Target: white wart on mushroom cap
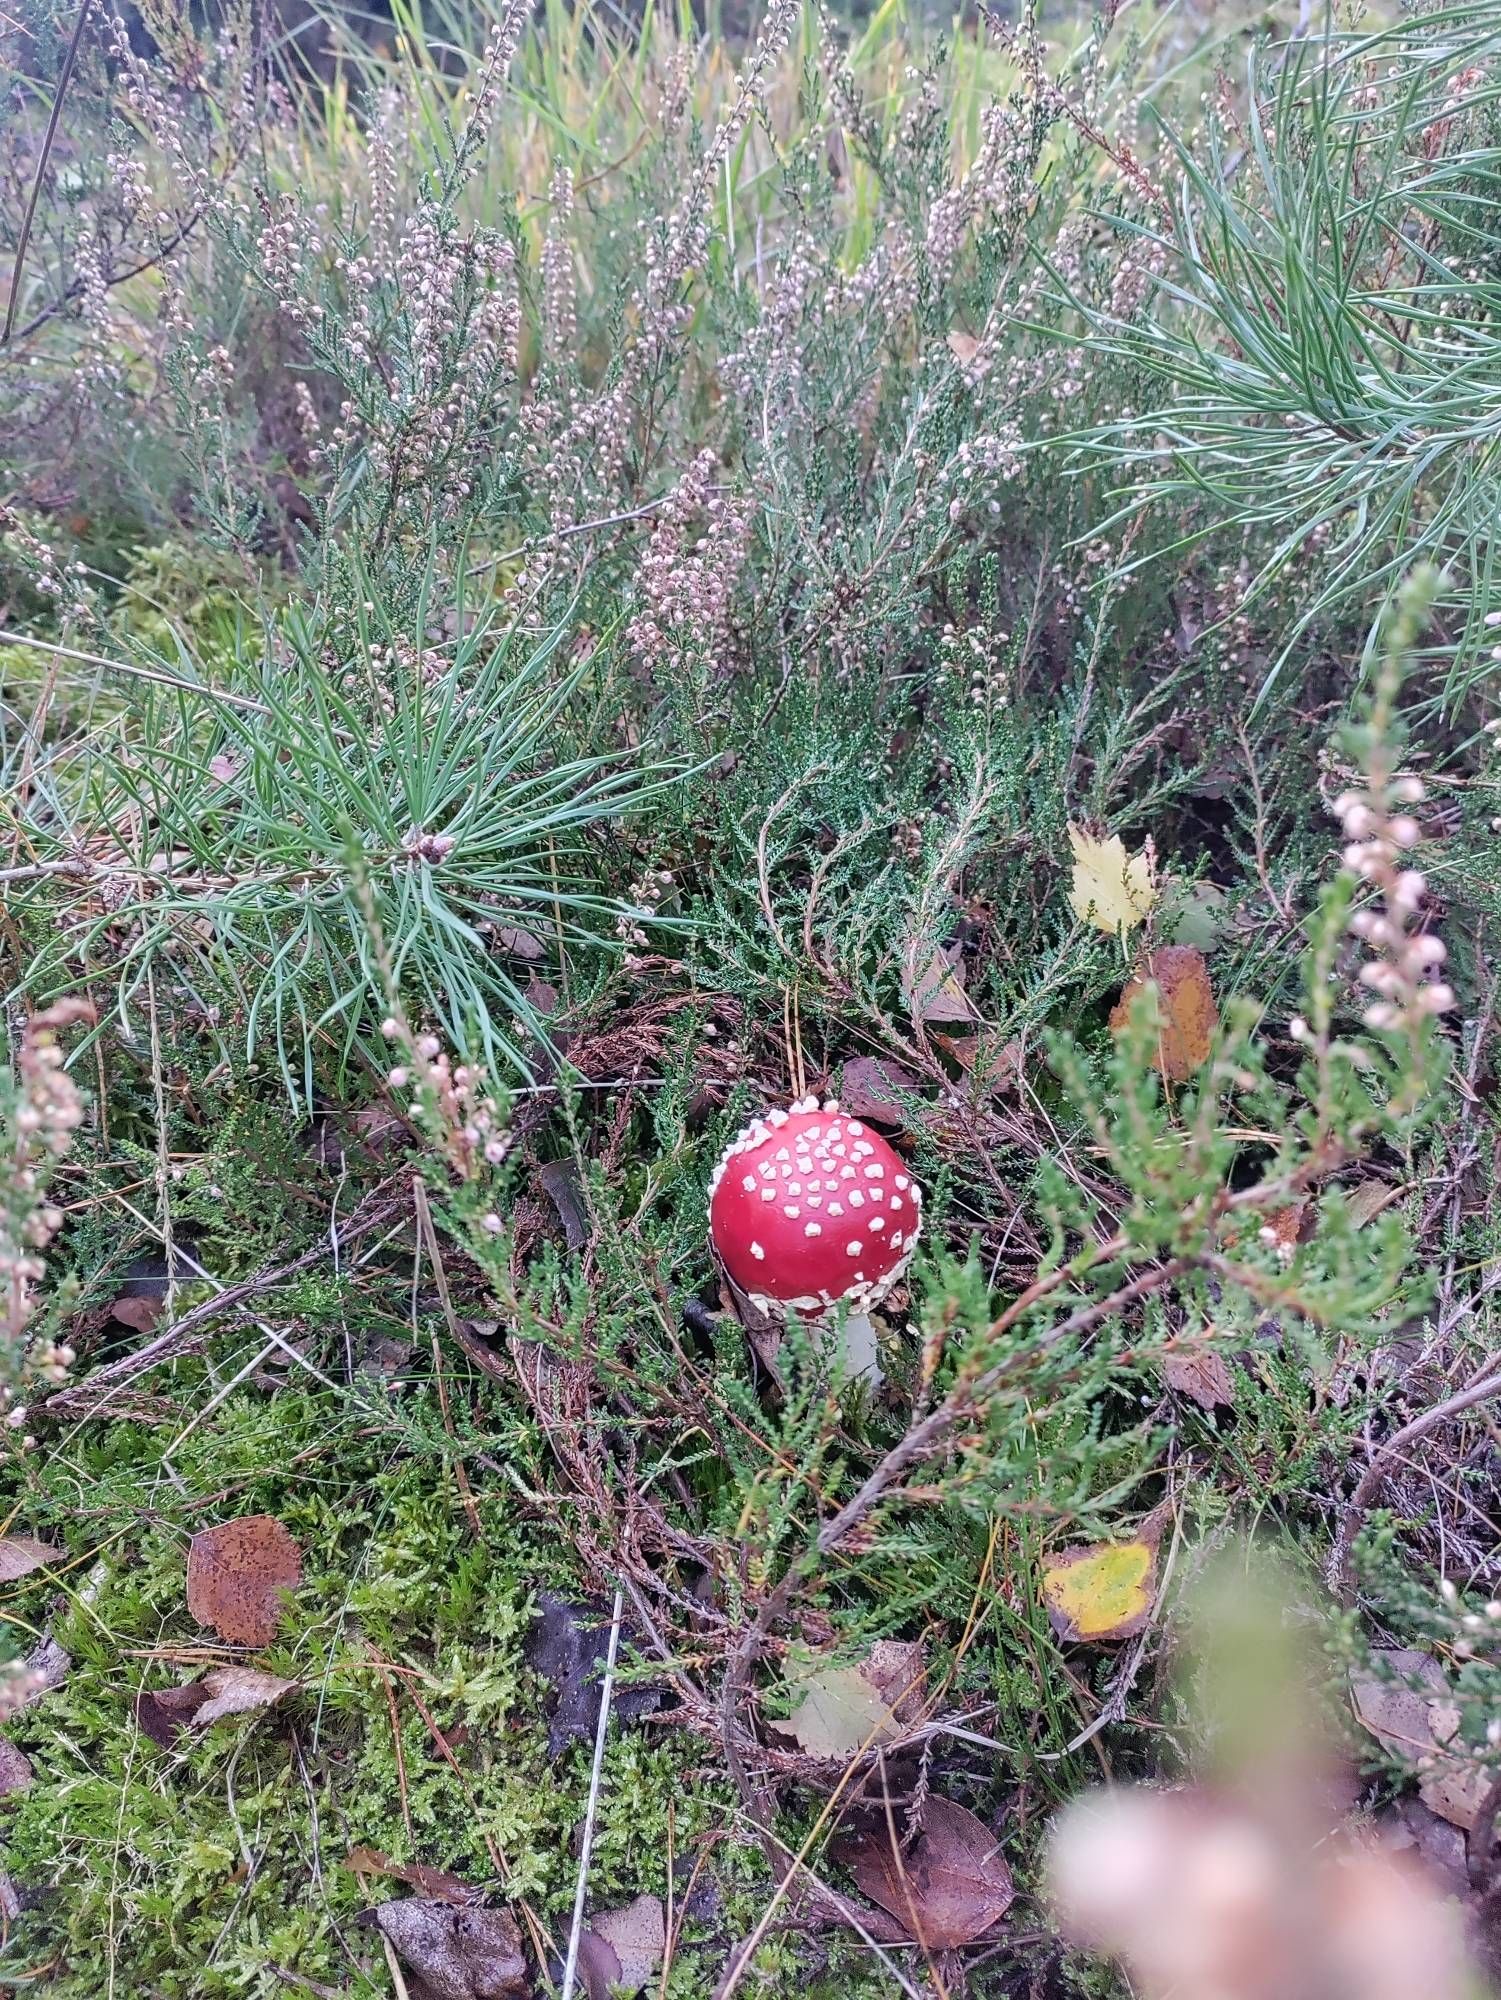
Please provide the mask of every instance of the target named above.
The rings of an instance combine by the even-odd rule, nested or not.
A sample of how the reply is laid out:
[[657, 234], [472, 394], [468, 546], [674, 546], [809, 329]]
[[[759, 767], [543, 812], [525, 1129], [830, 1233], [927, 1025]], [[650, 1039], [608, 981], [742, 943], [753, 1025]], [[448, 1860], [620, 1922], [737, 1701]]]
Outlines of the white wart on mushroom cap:
[[864, 1312], [883, 1297], [910, 1263], [921, 1225], [921, 1192], [900, 1156], [879, 1134], [839, 1111], [837, 1101], [808, 1098], [752, 1121], [728, 1147], [711, 1180], [710, 1228], [713, 1245], [731, 1279], [767, 1315], [817, 1314], [841, 1302]]

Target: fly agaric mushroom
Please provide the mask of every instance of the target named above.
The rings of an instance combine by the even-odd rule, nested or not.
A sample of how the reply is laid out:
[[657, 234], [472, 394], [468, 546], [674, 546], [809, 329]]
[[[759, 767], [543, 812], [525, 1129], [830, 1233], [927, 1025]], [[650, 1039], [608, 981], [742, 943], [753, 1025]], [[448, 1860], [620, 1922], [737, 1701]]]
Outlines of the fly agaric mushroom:
[[[840, 1111], [836, 1101], [809, 1097], [753, 1120], [732, 1140], [711, 1179], [709, 1220], [712, 1245], [731, 1280], [768, 1317], [785, 1321], [791, 1312], [815, 1319], [841, 1303], [851, 1309], [847, 1329], [882, 1299], [909, 1265], [921, 1226], [921, 1191], [885, 1138]], [[865, 1338], [873, 1346], [874, 1337], [866, 1319]]]

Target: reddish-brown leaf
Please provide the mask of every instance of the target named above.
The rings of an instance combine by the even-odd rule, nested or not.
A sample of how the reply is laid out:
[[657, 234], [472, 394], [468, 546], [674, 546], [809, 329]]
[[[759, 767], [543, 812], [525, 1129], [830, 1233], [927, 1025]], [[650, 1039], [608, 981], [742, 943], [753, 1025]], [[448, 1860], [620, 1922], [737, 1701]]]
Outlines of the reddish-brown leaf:
[[227, 1640], [253, 1646], [266, 1646], [274, 1639], [283, 1615], [285, 1595], [297, 1587], [302, 1572], [299, 1545], [280, 1521], [265, 1515], [242, 1517], [199, 1532], [190, 1545], [187, 1579], [187, 1602], [192, 1616]]
[[127, 1295], [116, 1299], [110, 1308], [111, 1316], [115, 1321], [135, 1331], [144, 1333], [152, 1330], [160, 1319], [165, 1308], [165, 1296]]
[[143, 1690], [136, 1696], [135, 1719], [141, 1731], [162, 1748], [171, 1748], [177, 1737], [208, 1699], [207, 1691], [201, 1681], [185, 1685], [153, 1690]]
[[1010, 1907], [1014, 1892], [1010, 1873], [993, 1833], [967, 1809], [933, 1794], [924, 1804], [919, 1834], [906, 1851], [893, 1844], [892, 1830], [885, 1824], [840, 1844], [839, 1855], [866, 1896], [908, 1927], [909, 1935], [931, 1952], [968, 1946], [994, 1930]]
[[374, 1874], [401, 1881], [429, 1898], [456, 1907], [476, 1906], [484, 1897], [480, 1889], [445, 1871], [422, 1863], [400, 1863], [378, 1850], [365, 1846], [356, 1846], [349, 1851], [344, 1865], [357, 1874]]
[[890, 1127], [900, 1127], [908, 1121], [900, 1100], [903, 1094], [918, 1094], [920, 1087], [918, 1079], [896, 1063], [873, 1057], [854, 1057], [844, 1065], [838, 1096], [841, 1109], [851, 1116]]
[[212, 1670], [192, 1683], [158, 1690], [142, 1690], [137, 1697], [135, 1712], [139, 1728], [162, 1747], [170, 1747], [183, 1727], [204, 1729], [227, 1717], [259, 1711], [272, 1705], [296, 1687], [297, 1683], [247, 1667], [231, 1666]]
[[1196, 1073], [1209, 1056], [1218, 1016], [1203, 954], [1194, 947], [1166, 945], [1148, 954], [1127, 984], [1109, 1018], [1111, 1029], [1118, 1034], [1124, 1028], [1133, 1002], [1149, 983], [1156, 986], [1160, 1022], [1155, 1065], [1167, 1081], [1184, 1082]]

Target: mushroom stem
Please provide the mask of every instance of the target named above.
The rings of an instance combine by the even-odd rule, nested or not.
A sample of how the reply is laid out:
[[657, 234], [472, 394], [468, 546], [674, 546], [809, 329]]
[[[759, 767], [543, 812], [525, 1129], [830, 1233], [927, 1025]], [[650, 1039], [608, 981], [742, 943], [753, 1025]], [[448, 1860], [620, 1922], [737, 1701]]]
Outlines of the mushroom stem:
[[839, 1357], [843, 1370], [852, 1382], [867, 1381], [873, 1390], [880, 1387], [885, 1377], [879, 1363], [876, 1329], [870, 1315], [862, 1310], [852, 1310], [845, 1317], [838, 1335]]

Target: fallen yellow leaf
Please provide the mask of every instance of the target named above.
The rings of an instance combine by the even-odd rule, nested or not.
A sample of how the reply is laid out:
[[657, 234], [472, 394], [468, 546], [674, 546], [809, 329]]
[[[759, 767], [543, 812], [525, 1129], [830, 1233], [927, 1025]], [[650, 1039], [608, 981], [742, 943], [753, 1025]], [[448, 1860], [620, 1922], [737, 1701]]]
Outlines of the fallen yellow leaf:
[[1157, 898], [1151, 858], [1146, 850], [1129, 856], [1119, 835], [1100, 839], [1071, 824], [1068, 829], [1074, 860], [1069, 902], [1077, 918], [1110, 934], [1124, 936], [1144, 920]]
[[1138, 1539], [1127, 1543], [1075, 1547], [1061, 1551], [1043, 1563], [1042, 1592], [1055, 1632], [1070, 1642], [1109, 1642], [1131, 1637], [1144, 1626], [1154, 1600], [1156, 1580], [1156, 1542]]

